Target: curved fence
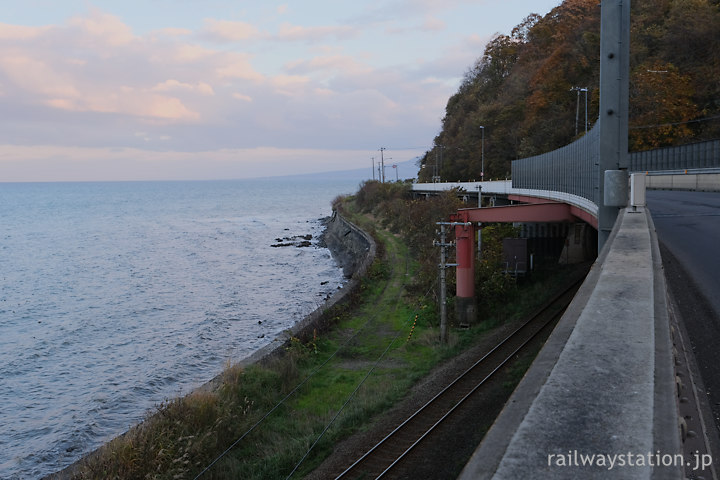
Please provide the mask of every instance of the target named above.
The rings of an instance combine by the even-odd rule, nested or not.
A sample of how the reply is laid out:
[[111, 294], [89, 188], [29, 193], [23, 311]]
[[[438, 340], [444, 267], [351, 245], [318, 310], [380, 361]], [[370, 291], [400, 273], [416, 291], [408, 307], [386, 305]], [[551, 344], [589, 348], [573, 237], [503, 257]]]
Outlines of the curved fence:
[[720, 168], [720, 140], [713, 140], [703, 142], [639, 152], [630, 153], [630, 171], [634, 172], [712, 168]]
[[599, 201], [598, 169], [599, 159], [599, 122], [586, 135], [572, 143], [556, 150], [543, 154], [518, 160], [512, 162], [512, 187], [517, 188], [557, 191], [576, 195], [591, 201], [597, 205]]
[[[512, 187], [517, 188], [563, 192], [579, 196], [599, 205], [599, 121], [593, 129], [577, 141], [556, 150], [543, 154], [518, 160], [512, 162]], [[657, 171], [680, 171], [689, 169], [720, 168], [720, 139], [640, 152], [629, 153], [629, 171], [634, 172]]]

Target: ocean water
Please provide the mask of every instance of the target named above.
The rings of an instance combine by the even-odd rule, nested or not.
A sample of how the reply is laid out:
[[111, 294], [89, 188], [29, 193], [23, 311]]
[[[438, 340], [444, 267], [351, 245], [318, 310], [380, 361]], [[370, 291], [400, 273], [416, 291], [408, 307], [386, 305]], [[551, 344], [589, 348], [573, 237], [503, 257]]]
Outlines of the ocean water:
[[[38, 478], [63, 468], [135, 424], [163, 400], [184, 394], [216, 376], [228, 362], [245, 358], [321, 304], [324, 297], [342, 285], [344, 276], [327, 249], [315, 245], [322, 228], [319, 219], [331, 213], [330, 201], [337, 195], [356, 191], [359, 182], [351, 180], [314, 181], [282, 179], [203, 182], [157, 182], [0, 184], [0, 478]], [[271, 247], [281, 239], [312, 234], [311, 247]]]

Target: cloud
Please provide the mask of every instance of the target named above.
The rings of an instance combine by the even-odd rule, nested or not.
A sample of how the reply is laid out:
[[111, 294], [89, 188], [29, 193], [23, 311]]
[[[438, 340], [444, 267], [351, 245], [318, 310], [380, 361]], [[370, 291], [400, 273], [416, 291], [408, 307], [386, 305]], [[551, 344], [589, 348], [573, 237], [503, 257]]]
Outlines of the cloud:
[[[78, 177], [84, 171], [71, 159], [74, 154], [87, 159], [88, 177], [99, 178], [103, 170], [91, 162], [94, 154], [113, 165], [122, 157], [139, 169], [134, 178], [160, 178], [177, 174], [177, 165], [204, 176], [191, 162], [204, 163], [203, 155], [229, 162], [233, 154], [259, 157], [272, 164], [271, 154], [287, 159], [291, 170], [290, 156], [309, 160], [311, 150], [319, 157], [330, 156], [326, 151], [365, 151], [383, 144], [415, 145], [434, 135], [448, 95], [452, 93], [440, 64], [398, 63], [379, 69], [362, 44], [360, 53], [353, 50], [358, 42], [342, 43], [364, 33], [349, 26], [306, 27], [283, 24], [274, 36], [243, 22], [205, 21], [197, 31], [165, 29], [136, 34], [117, 17], [94, 10], [58, 26], [5, 29], [0, 40], [0, 144], [26, 143], [28, 150], [12, 150], [28, 156], [28, 172], [53, 165], [32, 156], [41, 152], [53, 155], [57, 165], [67, 162]], [[212, 178], [245, 176], [245, 169], [218, 170]], [[163, 172], [153, 160], [161, 158], [173, 167]], [[256, 175], [273, 175], [278, 169], [262, 170], [258, 163]], [[207, 40], [213, 31], [215, 42], [235, 40], [222, 46]], [[171, 163], [173, 156], [186, 159], [186, 163]], [[150, 163], [128, 159], [133, 154]], [[56, 167], [58, 178], [69, 178]], [[278, 148], [258, 150], [263, 144]], [[468, 61], [456, 72], [460, 76]]]
[[233, 42], [243, 41], [255, 38], [259, 38], [261, 34], [257, 27], [251, 24], [244, 22], [222, 20], [210, 19], [205, 19], [204, 24], [203, 35], [207, 37], [215, 40]]
[[18, 88], [28, 92], [46, 97], [78, 98], [80, 94], [69, 75], [59, 72], [46, 62], [21, 54], [9, 56], [0, 55], [0, 70], [5, 74], [5, 78], [14, 84]]
[[232, 97], [238, 100], [246, 102], [251, 102], [254, 100], [250, 96], [242, 94], [236, 92], [232, 94]]
[[88, 17], [74, 17], [68, 21], [68, 26], [79, 30], [87, 37], [89, 41], [98, 42], [113, 46], [127, 45], [136, 39], [132, 32], [132, 29], [122, 21], [119, 17], [102, 12], [96, 8], [92, 8]]
[[0, 40], [27, 40], [36, 38], [46, 33], [54, 27], [49, 26], [34, 27], [14, 25], [4, 23], [0, 23]]
[[246, 53], [228, 52], [221, 52], [215, 51], [212, 55], [207, 58], [207, 68], [211, 68], [219, 80], [246, 80], [254, 82], [261, 82], [265, 80], [265, 76], [257, 71], [253, 66], [251, 62], [252, 56]]
[[421, 28], [421, 30], [426, 31], [444, 31], [447, 27], [445, 22], [437, 18], [430, 16], [426, 16]]
[[323, 41], [331, 39], [345, 39], [358, 36], [360, 32], [355, 28], [348, 26], [325, 26], [307, 27], [285, 23], [280, 26], [277, 36], [280, 41], [303, 41], [310, 42]]
[[403, 35], [414, 32], [438, 32], [446, 30], [447, 26], [445, 22], [433, 16], [427, 15], [420, 24], [408, 26], [394, 26], [386, 28], [386, 33], [393, 35]]
[[373, 70], [369, 66], [361, 64], [353, 56], [336, 54], [332, 55], [316, 56], [310, 59], [306, 59], [296, 60], [288, 63], [285, 67], [288, 72], [304, 74], [320, 71], [332, 71], [343, 72], [347, 74], [363, 74], [368, 73]]
[[174, 79], [169, 79], [152, 87], [151, 91], [158, 92], [164, 92], [181, 91], [197, 93], [197, 94], [211, 96], [215, 94], [213, 87], [204, 82], [198, 82], [194, 85], [188, 83], [184, 83]]

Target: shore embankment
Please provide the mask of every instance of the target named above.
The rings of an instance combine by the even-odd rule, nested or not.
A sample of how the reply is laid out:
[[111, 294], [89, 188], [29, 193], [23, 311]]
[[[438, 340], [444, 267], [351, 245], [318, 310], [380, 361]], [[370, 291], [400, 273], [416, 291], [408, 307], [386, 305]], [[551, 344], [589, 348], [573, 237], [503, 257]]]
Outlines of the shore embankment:
[[270, 343], [239, 362], [240, 366], [247, 366], [263, 360], [282, 352], [282, 348], [292, 337], [299, 338], [306, 338], [312, 335], [314, 330], [323, 331], [329, 327], [329, 321], [324, 314], [334, 307], [342, 305], [348, 301], [375, 258], [377, 251], [377, 247], [373, 237], [335, 211], [330, 218], [325, 219], [325, 229], [320, 241], [320, 246], [326, 246], [342, 268], [345, 276], [349, 279], [343, 286], [325, 300], [323, 304], [276, 338]]
[[[350, 301], [353, 294], [359, 286], [361, 280], [374, 260], [377, 253], [377, 247], [373, 237], [334, 211], [332, 216], [324, 219], [325, 229], [318, 246], [328, 248], [340, 266], [348, 280], [342, 287], [325, 299], [322, 305], [276, 337], [268, 344], [238, 362], [237, 366], [243, 368], [254, 364], [266, 362], [275, 357], [282, 355], [291, 339], [312, 337], [315, 332], [324, 331], [332, 325], [328, 313], [335, 307], [339, 307]], [[44, 477], [47, 480], [72, 479], [78, 476], [83, 464], [102, 454], [103, 446], [96, 450], [87, 454], [81, 459], [62, 470]], [[223, 385], [224, 373], [223, 372], [194, 391], [189, 396], [201, 392], [212, 392]], [[152, 415], [144, 423], [153, 421]], [[119, 436], [126, 436], [127, 432]]]

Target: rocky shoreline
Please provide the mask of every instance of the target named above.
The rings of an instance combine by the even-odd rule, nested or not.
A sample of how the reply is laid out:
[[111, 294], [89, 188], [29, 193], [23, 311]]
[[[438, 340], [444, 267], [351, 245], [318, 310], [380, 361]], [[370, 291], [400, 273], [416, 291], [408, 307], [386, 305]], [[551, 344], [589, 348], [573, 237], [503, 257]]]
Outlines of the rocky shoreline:
[[[374, 260], [376, 253], [376, 245], [371, 236], [336, 212], [332, 216], [323, 220], [325, 230], [318, 239], [318, 246], [329, 249], [334, 258], [343, 269], [343, 273], [348, 280], [346, 284], [325, 300], [324, 304], [319, 307], [273, 340], [272, 342], [239, 362], [242, 367], [259, 362], [283, 351], [282, 347], [288, 342], [291, 337], [301, 338], [311, 336], [314, 330], [325, 330], [330, 324], [322, 317], [326, 311], [349, 300], [351, 294], [355, 291], [361, 279]], [[206, 385], [211, 388], [215, 388], [220, 380], [219, 376]]]
[[[314, 330], [324, 330], [330, 326], [330, 322], [324, 315], [329, 309], [349, 301], [351, 295], [359, 285], [361, 279], [374, 260], [376, 253], [376, 245], [371, 236], [341, 216], [336, 211], [332, 216], [323, 220], [325, 230], [318, 240], [318, 246], [329, 249], [334, 258], [343, 269], [344, 276], [349, 279], [347, 283], [328, 298], [322, 305], [277, 337], [264, 347], [238, 362], [239, 366], [247, 366], [264, 361], [276, 355], [280, 355], [291, 338], [302, 338], [312, 334]], [[44, 477], [43, 480], [71, 479], [83, 461], [95, 455], [101, 448], [89, 453], [79, 460], [62, 470]], [[222, 385], [222, 373], [195, 390], [197, 391], [212, 391]]]

